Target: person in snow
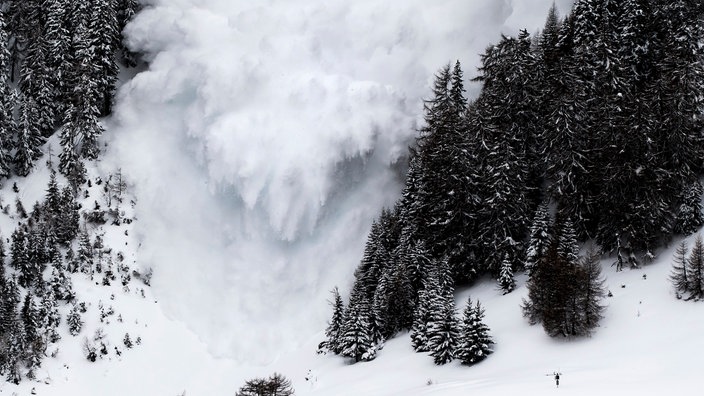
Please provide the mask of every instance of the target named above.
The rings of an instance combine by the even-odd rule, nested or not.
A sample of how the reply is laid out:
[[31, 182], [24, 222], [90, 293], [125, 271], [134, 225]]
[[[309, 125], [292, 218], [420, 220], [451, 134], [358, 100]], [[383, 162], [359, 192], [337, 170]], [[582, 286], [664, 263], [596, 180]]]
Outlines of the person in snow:
[[556, 382], [556, 387], [559, 387], [560, 374], [561, 373], [558, 372], [554, 373], [554, 377]]

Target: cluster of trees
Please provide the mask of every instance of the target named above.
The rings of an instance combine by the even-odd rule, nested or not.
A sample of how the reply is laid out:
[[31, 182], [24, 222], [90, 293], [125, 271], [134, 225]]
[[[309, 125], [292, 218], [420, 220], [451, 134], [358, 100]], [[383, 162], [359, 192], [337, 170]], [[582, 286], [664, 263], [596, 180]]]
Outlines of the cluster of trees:
[[0, 326], [0, 372], [13, 382], [19, 382], [24, 372], [31, 377], [39, 366], [49, 346], [59, 340], [57, 329], [61, 321], [58, 304], [75, 304], [65, 319], [71, 335], [77, 335], [82, 327], [81, 313], [86, 311], [75, 301], [70, 272], [103, 273], [103, 285], [115, 279], [110, 263], [102, 263], [104, 250], [99, 237], [92, 241], [85, 228], [81, 232], [79, 210], [76, 200], [78, 186], [87, 181], [82, 159], [96, 159], [99, 153], [98, 139], [103, 130], [98, 119], [110, 113], [118, 71], [118, 59], [126, 66], [135, 66], [134, 56], [122, 46], [121, 30], [138, 9], [136, 0], [2, 0], [0, 4], [0, 178], [28, 175], [41, 155], [44, 141], [61, 126], [61, 150], [58, 169], [68, 179], [70, 186], [59, 188], [51, 157], [48, 162], [52, 172], [45, 199], [42, 203], [36, 203], [28, 215], [18, 198], [15, 211], [21, 221], [11, 236], [9, 256], [0, 243], [0, 308], [2, 315]]
[[[428, 348], [421, 329], [437, 328], [442, 317], [444, 336], [430, 343], [450, 343], [452, 308], [439, 304], [426, 308], [436, 299], [451, 300], [453, 284], [469, 283], [486, 274], [494, 277], [505, 294], [515, 288], [514, 271], [528, 270], [530, 294], [524, 308], [531, 322], [542, 322], [549, 335], [585, 335], [598, 324], [602, 308], [599, 302], [603, 294], [598, 267], [598, 254], [578, 258], [578, 241], [595, 240], [601, 252], [615, 255], [618, 271], [625, 265], [637, 266], [653, 257], [652, 250], [676, 234], [689, 234], [704, 223], [701, 205], [704, 146], [702, 107], [704, 100], [703, 24], [699, 2], [683, 0], [577, 0], [567, 17], [560, 19], [554, 6], [549, 12], [544, 29], [534, 37], [522, 30], [517, 37], [503, 37], [483, 53], [477, 79], [484, 84], [479, 96], [470, 104], [465, 95], [463, 72], [459, 63], [445, 66], [436, 75], [431, 98], [425, 102], [425, 124], [410, 151], [406, 182], [401, 198], [392, 210], [385, 210], [372, 226], [346, 310], [336, 308], [336, 315], [341, 315], [343, 345], [332, 342], [332, 351], [361, 360], [373, 357], [375, 343], [404, 329], [413, 328], [414, 342]], [[548, 207], [554, 211], [555, 225], [551, 225]]]
[[600, 321], [604, 308], [601, 301], [605, 295], [604, 281], [601, 274], [600, 254], [591, 248], [584, 256], [580, 257], [576, 233], [570, 219], [559, 219], [551, 224], [547, 204], [542, 204], [535, 215], [534, 225], [531, 230], [532, 237], [529, 243], [529, 260], [526, 264], [529, 275], [527, 284], [528, 292], [528, 300], [523, 300], [523, 315], [528, 318], [531, 324], [541, 323], [547, 334], [554, 336], [578, 336], [590, 334]]
[[684, 240], [677, 247], [675, 254], [672, 272], [670, 278], [676, 290], [678, 298], [682, 298], [685, 294], [687, 300], [695, 299], [700, 301], [704, 296], [704, 244], [701, 235], [697, 235], [690, 253]]
[[[57, 329], [62, 319], [57, 308], [60, 302], [73, 302], [75, 298], [72, 288], [71, 278], [66, 272], [65, 260], [60, 247], [69, 245], [78, 231], [78, 208], [71, 189], [60, 190], [53, 175], [44, 202], [35, 205], [29, 218], [24, 219], [12, 234], [9, 256], [5, 252], [4, 245], [0, 244], [0, 304], [2, 311], [2, 321], [0, 328], [0, 373], [5, 374], [8, 380], [18, 384], [25, 366], [31, 378], [39, 366], [49, 345], [60, 339]], [[6, 262], [11, 272], [6, 271]]]
[[326, 332], [326, 340], [321, 343], [319, 348], [352, 359], [356, 362], [372, 360], [383, 346], [384, 341], [392, 337], [399, 331], [410, 330], [412, 345], [417, 352], [428, 352], [436, 364], [443, 365], [457, 358], [464, 364], [471, 365], [481, 361], [493, 352], [494, 341], [489, 334], [489, 327], [483, 322], [484, 310], [478, 301], [475, 305], [469, 298], [461, 319], [457, 317], [451, 283], [447, 283], [450, 278], [440, 279], [438, 271], [434, 271], [423, 281], [424, 285], [417, 295], [417, 306], [406, 312], [397, 309], [410, 299], [398, 301], [390, 299], [381, 288], [375, 300], [386, 299], [388, 303], [369, 306], [359, 296], [358, 291], [353, 291], [349, 305], [345, 307], [336, 287], [333, 291], [333, 315]]
[[[86, 305], [77, 301], [72, 282], [72, 273], [83, 273], [93, 279], [97, 276], [102, 277], [102, 285], [110, 285], [120, 275], [123, 287], [127, 285], [131, 279], [128, 266], [113, 262], [110, 248], [105, 246], [100, 234], [92, 238], [85, 226], [97, 216], [82, 215], [87, 220], [81, 221], [80, 209], [72, 185], [61, 188], [57, 181], [57, 173], [52, 169], [44, 200], [35, 204], [28, 214], [20, 201], [16, 200], [15, 218], [19, 223], [9, 239], [10, 244], [8, 253], [1, 237], [0, 242], [0, 373], [13, 383], [19, 383], [25, 374], [32, 379], [51, 345], [60, 340], [58, 329], [62, 322], [66, 324], [69, 334], [76, 336], [81, 332], [83, 325], [82, 315], [86, 312]], [[108, 189], [105, 194], [113, 196], [112, 201], [117, 203], [116, 190]], [[70, 311], [62, 318], [59, 307], [71, 306]], [[9, 214], [9, 205], [2, 209], [5, 214]]]
[[42, 153], [41, 147], [47, 137], [53, 134], [58, 126], [62, 126], [59, 170], [75, 184], [85, 183], [85, 171], [82, 159], [96, 159], [99, 152], [98, 139], [103, 130], [98, 119], [110, 113], [118, 71], [118, 58], [126, 65], [135, 65], [134, 56], [122, 46], [121, 31], [138, 8], [136, 0], [3, 0], [0, 4], [0, 178], [9, 177], [13, 172], [23, 177], [29, 173]]

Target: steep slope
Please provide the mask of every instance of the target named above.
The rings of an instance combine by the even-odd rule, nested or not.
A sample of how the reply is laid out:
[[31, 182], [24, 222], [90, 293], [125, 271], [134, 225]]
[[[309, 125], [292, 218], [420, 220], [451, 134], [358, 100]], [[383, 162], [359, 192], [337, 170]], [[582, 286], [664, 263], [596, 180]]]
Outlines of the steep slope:
[[150, 69], [136, 76], [119, 94], [109, 154], [135, 182], [139, 199], [139, 229], [144, 241], [139, 260], [155, 267], [154, 289], [169, 313], [200, 335], [215, 354], [245, 361], [269, 362], [281, 349], [288, 349], [325, 325], [327, 291], [337, 284], [345, 294], [372, 219], [398, 196], [406, 148], [415, 134], [428, 84], [435, 70], [458, 57], [470, 71], [483, 47], [502, 32], [510, 34], [523, 27], [538, 30], [552, 1], [465, 1], [448, 0], [437, 3], [414, 1], [391, 6], [369, 1], [275, 2], [262, 7], [245, 2], [200, 1], [156, 2], [127, 28], [132, 45], [148, 54]]
[[[74, 288], [88, 306], [85, 329], [73, 338], [62, 323], [58, 355], [46, 359], [35, 381], [0, 385], [0, 392], [48, 395], [232, 395], [246, 379], [281, 372], [292, 380], [298, 395], [378, 395], [543, 394], [556, 390], [551, 373], [558, 370], [563, 374], [559, 392], [575, 395], [639, 393], [644, 395], [696, 390], [703, 365], [697, 356], [704, 319], [702, 303], [677, 300], [667, 278], [674, 247], [658, 252], [659, 259], [642, 269], [616, 272], [608, 259], [603, 264], [610, 296], [605, 318], [593, 337], [575, 340], [552, 339], [522, 318], [519, 305], [526, 292], [522, 278], [516, 291], [503, 297], [490, 280], [455, 295], [460, 308], [469, 294], [486, 306], [486, 320], [497, 342], [495, 354], [471, 369], [454, 363], [438, 368], [427, 355], [413, 353], [406, 334], [389, 341], [373, 362], [352, 365], [340, 357], [314, 354], [330, 309], [325, 303], [332, 285], [348, 288], [370, 221], [398, 195], [397, 175], [433, 70], [459, 55], [465, 66], [476, 64], [475, 55], [500, 32], [540, 26], [549, 2], [514, 1], [461, 3], [449, 0], [432, 7], [413, 1], [400, 10], [363, 3], [351, 6], [336, 2], [286, 5], [274, 2], [268, 9], [230, 2], [184, 0], [179, 2], [158, 2], [130, 27], [134, 43], [149, 51], [153, 65], [124, 88], [108, 133], [108, 157], [88, 169], [92, 182], [122, 166], [137, 195], [132, 224], [105, 228], [107, 244], [123, 251], [136, 270], [156, 269], [152, 289], [135, 280], [126, 291], [118, 282], [107, 288], [79, 275]], [[43, 196], [49, 173], [42, 167], [11, 192], [11, 182], [2, 188], [3, 207], [19, 196], [27, 208]], [[91, 339], [98, 328], [104, 328], [110, 348], [120, 348], [93, 363], [86, 360], [81, 341]], [[3, 231], [13, 228], [16, 218], [12, 208], [0, 221]], [[121, 344], [125, 332], [143, 341], [129, 350]], [[109, 325], [100, 321], [100, 306], [114, 308]], [[95, 184], [82, 204], [87, 208], [101, 193]]]

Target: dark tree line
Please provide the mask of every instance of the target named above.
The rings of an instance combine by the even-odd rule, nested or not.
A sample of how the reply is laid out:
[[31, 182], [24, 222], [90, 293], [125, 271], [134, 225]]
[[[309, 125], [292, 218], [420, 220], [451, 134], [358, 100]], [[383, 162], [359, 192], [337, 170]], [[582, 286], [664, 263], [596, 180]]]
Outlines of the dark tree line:
[[85, 170], [81, 161], [96, 159], [99, 152], [98, 139], [104, 130], [98, 119], [110, 113], [120, 63], [133, 67], [135, 57], [123, 47], [121, 32], [127, 22], [134, 14], [138, 6], [135, 0], [6, 0], [0, 2], [0, 117], [0, 177], [8, 177], [13, 173], [24, 177], [35, 167], [35, 162], [42, 154], [42, 145], [59, 127], [62, 147], [58, 169], [76, 185], [85, 182]]
[[689, 234], [704, 224], [701, 205], [704, 146], [702, 106], [704, 100], [703, 19], [701, 3], [682, 0], [577, 0], [567, 17], [560, 18], [554, 6], [549, 12], [544, 29], [534, 37], [522, 30], [516, 37], [504, 36], [482, 54], [477, 80], [484, 84], [479, 96], [471, 103], [466, 99], [460, 62], [440, 68], [425, 107], [425, 123], [409, 153], [409, 164], [402, 196], [393, 209], [384, 211], [372, 227], [346, 308], [336, 302], [335, 324], [328, 335], [329, 350], [359, 360], [371, 359], [385, 339], [410, 328], [414, 349], [430, 352], [438, 363], [446, 362], [460, 343], [453, 299], [454, 284], [468, 284], [485, 274], [494, 277], [505, 294], [515, 288], [514, 271], [525, 270], [529, 275], [529, 297], [524, 310], [533, 323], [541, 322], [549, 334], [571, 336], [591, 333], [601, 317], [603, 290], [597, 253], [579, 257], [579, 242], [595, 240], [601, 252], [614, 256], [618, 271], [625, 266], [639, 266], [653, 257], [653, 250], [677, 234]]

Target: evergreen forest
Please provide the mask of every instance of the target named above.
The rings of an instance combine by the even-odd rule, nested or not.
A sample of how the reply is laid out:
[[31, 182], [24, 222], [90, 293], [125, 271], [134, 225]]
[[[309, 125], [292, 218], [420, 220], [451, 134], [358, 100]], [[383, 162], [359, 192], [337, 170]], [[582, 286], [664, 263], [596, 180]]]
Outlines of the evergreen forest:
[[[702, 131], [702, 106], [704, 86], [702, 3], [683, 0], [577, 0], [569, 13], [561, 18], [553, 5], [542, 30], [533, 36], [524, 30], [514, 37], [504, 36], [481, 55], [481, 65], [473, 79], [483, 85], [477, 98], [468, 101], [464, 85], [465, 77], [459, 61], [442, 67], [436, 74], [431, 94], [424, 104], [424, 124], [410, 150], [403, 196], [393, 208], [385, 209], [372, 225], [346, 306], [335, 288], [333, 302], [334, 312], [320, 349], [360, 361], [373, 359], [386, 340], [408, 330], [415, 351], [428, 353], [440, 365], [457, 358], [466, 364], [475, 364], [491, 353], [493, 343], [479, 303], [468, 302], [461, 318], [457, 316], [453, 295], [456, 286], [469, 285], [482, 277], [493, 277], [502, 293], [510, 293], [516, 285], [514, 274], [520, 271], [527, 273], [528, 299], [523, 301], [523, 313], [532, 325], [540, 322], [549, 336], [579, 337], [590, 334], [597, 327], [605, 306], [600, 259], [609, 257], [617, 271], [643, 266], [654, 258], [657, 250], [677, 235], [689, 235], [704, 224], [701, 207], [704, 142]], [[688, 264], [683, 246], [679, 265], [673, 269], [673, 278], [683, 294], [702, 296], [701, 265]], [[692, 256], [701, 258], [701, 240]], [[583, 244], [592, 248], [581, 254]]]
[[[104, 245], [101, 233], [93, 235], [91, 231], [105, 223], [116, 225], [132, 222], [120, 208], [126, 186], [120, 172], [104, 180], [97, 178], [94, 186], [87, 176], [84, 162], [97, 159], [101, 150], [98, 140], [103, 131], [100, 119], [110, 114], [119, 70], [137, 65], [136, 56], [124, 47], [121, 31], [139, 8], [135, 0], [0, 0], [0, 180], [16, 176], [23, 177], [44, 164], [49, 168], [50, 178], [44, 199], [27, 211], [18, 194], [13, 209], [0, 198], [1, 211], [18, 223], [12, 234], [0, 237], [0, 371], [8, 381], [18, 383], [24, 378], [33, 379], [44, 358], [58, 354], [56, 344], [61, 337], [57, 329], [64, 322], [72, 336], [79, 336], [88, 307], [73, 292], [73, 274], [82, 274], [97, 285], [122, 284], [126, 291], [133, 274], [121, 254]], [[104, 333], [98, 331], [92, 339], [85, 338], [83, 348], [87, 359], [93, 361], [109, 353]], [[102, 191], [105, 207], [95, 201], [95, 207], [83, 208], [77, 201], [88, 198], [90, 189]], [[58, 133], [61, 147], [57, 156], [45, 146], [48, 139]], [[101, 324], [116, 312], [100, 302]], [[132, 348], [132, 341], [126, 333], [124, 343], [126, 348]], [[16, 194], [20, 192], [15, 182], [13, 189]]]

